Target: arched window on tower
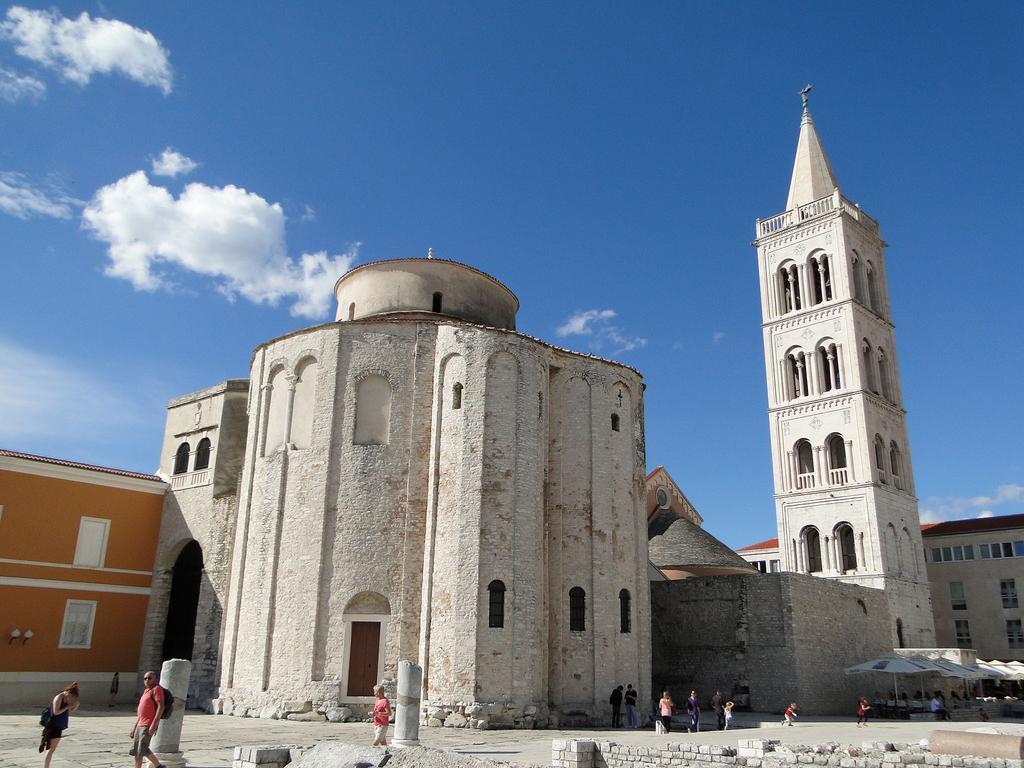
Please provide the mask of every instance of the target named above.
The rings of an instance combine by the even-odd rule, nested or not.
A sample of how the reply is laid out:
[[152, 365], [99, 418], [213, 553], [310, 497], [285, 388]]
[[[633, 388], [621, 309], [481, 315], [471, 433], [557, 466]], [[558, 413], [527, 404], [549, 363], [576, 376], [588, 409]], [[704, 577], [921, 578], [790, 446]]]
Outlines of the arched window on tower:
[[882, 315], [882, 310], [878, 289], [876, 276], [874, 268], [871, 262], [867, 260], [865, 269], [867, 282], [867, 291], [872, 310], [877, 314]]
[[620, 431], [620, 418], [618, 414], [613, 413], [611, 416], [611, 429], [616, 432]]
[[903, 490], [902, 471], [902, 463], [899, 449], [895, 441], [891, 441], [889, 451], [889, 459], [890, 469], [892, 474], [893, 484], [897, 489]]
[[783, 311], [788, 312], [795, 311], [802, 308], [798, 270], [796, 265], [791, 265], [780, 269], [780, 274], [782, 285]]
[[852, 298], [856, 301], [863, 303], [863, 297], [864, 295], [860, 277], [861, 263], [856, 251], [853, 251], [851, 261], [851, 290]]
[[879, 482], [883, 484], [887, 484], [885, 457], [885, 445], [881, 436], [876, 433], [874, 441], [875, 464]]
[[810, 293], [811, 305], [818, 305], [824, 301], [824, 289], [822, 279], [823, 266], [817, 257], [811, 257], [808, 262], [808, 275], [814, 285]]
[[835, 530], [834, 535], [839, 542], [840, 560], [840, 565], [843, 572], [856, 570], [858, 564], [857, 559], [855, 543], [855, 538], [852, 526], [846, 523], [842, 523]]
[[439, 292], [434, 292], [432, 299], [432, 311], [435, 313], [442, 313], [443, 294]]
[[393, 394], [391, 384], [384, 376], [377, 374], [369, 374], [362, 378], [356, 386], [356, 401], [353, 437], [353, 445], [387, 445], [389, 441], [391, 404]]
[[889, 373], [889, 365], [884, 351], [880, 346], [878, 349], [878, 367], [881, 393], [884, 398], [890, 402], [894, 402], [892, 395]]
[[628, 590], [622, 589], [619, 594], [620, 610], [620, 633], [626, 634], [631, 632], [631, 596]]
[[798, 467], [797, 486], [798, 489], [806, 489], [815, 487], [815, 480], [813, 451], [809, 441], [803, 438], [796, 444], [795, 449]]
[[452, 386], [452, 409], [461, 409], [462, 404], [463, 386], [461, 383], [457, 382]]
[[875, 368], [875, 361], [870, 343], [865, 338], [862, 342], [863, 374], [862, 386], [878, 395], [878, 389]]
[[793, 399], [806, 396], [810, 394], [805, 352], [797, 350], [787, 354], [787, 381], [789, 399]]
[[826, 443], [829, 461], [829, 480], [831, 485], [846, 485], [849, 481], [849, 473], [847, 461], [846, 443], [842, 435], [837, 433], [828, 437]]
[[172, 474], [177, 475], [187, 473], [191, 448], [189, 442], [183, 442], [178, 447], [176, 451]]
[[503, 582], [499, 580], [494, 580], [488, 586], [489, 599], [488, 618], [488, 624], [489, 628], [504, 628], [504, 622], [505, 586]]
[[355, 303], [350, 303], [348, 310], [348, 321], [354, 320], [355, 308]]
[[827, 342], [818, 348], [819, 369], [821, 374], [822, 391], [832, 391], [841, 388], [841, 379], [839, 355], [839, 350], [835, 343]]
[[833, 293], [830, 264], [831, 264], [831, 257], [824, 255], [820, 258], [819, 268], [824, 295], [824, 300], [828, 301], [833, 299]]
[[586, 613], [585, 592], [582, 588], [577, 586], [569, 590], [570, 614], [570, 631], [581, 632], [585, 631], [586, 627]]
[[196, 456], [194, 464], [194, 470], [199, 470], [208, 468], [210, 463], [211, 443], [209, 438], [203, 437], [197, 445]]
[[806, 552], [807, 573], [813, 573], [821, 572], [821, 557], [820, 536], [817, 529], [812, 526], [804, 530], [804, 541]]

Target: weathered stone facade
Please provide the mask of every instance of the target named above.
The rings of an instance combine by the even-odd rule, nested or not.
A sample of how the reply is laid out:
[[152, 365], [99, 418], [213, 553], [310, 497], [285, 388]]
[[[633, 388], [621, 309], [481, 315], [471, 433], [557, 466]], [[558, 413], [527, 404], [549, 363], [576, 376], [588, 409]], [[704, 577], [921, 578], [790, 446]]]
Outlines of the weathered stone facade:
[[[607, 716], [607, 694], [617, 683], [635, 682], [646, 701], [650, 676], [650, 621], [644, 481], [645, 467], [641, 376], [629, 367], [559, 349], [511, 330], [517, 300], [498, 282], [461, 264], [421, 259], [363, 265], [338, 283], [339, 321], [294, 332], [259, 346], [253, 354], [246, 420], [222, 426], [216, 461], [227, 462], [228, 445], [238, 484], [219, 496], [217, 483], [170, 492], [159, 551], [172, 563], [176, 543], [191, 534], [217, 566], [200, 603], [195, 660], [203, 686], [192, 692], [201, 703], [218, 694], [223, 712], [269, 713], [344, 703], [359, 712], [370, 703], [368, 683], [394, 677], [399, 659], [415, 660], [424, 667], [424, 711], [432, 722], [457, 716], [475, 727], [530, 727], [577, 718], [597, 723]], [[183, 432], [175, 421], [205, 395], [172, 402], [163, 456], [171, 463]], [[147, 637], [149, 653], [158, 650], [167, 584], [157, 580]], [[489, 294], [500, 296], [491, 328], [455, 316], [464, 305], [479, 322]], [[584, 594], [570, 625], [570, 589]], [[205, 660], [211, 641], [220, 651]]]
[[[782, 712], [790, 702], [799, 702], [801, 709], [818, 714], [848, 714], [851, 679], [842, 674], [845, 668], [891, 650], [889, 607], [885, 592], [802, 575], [785, 573], [702, 577], [651, 583], [653, 626], [653, 682], [656, 696], [667, 687], [680, 702], [692, 688], [705, 700], [718, 688], [728, 695], [749, 687], [749, 707], [757, 712]], [[858, 684], [878, 686], [878, 681], [863, 679]]]

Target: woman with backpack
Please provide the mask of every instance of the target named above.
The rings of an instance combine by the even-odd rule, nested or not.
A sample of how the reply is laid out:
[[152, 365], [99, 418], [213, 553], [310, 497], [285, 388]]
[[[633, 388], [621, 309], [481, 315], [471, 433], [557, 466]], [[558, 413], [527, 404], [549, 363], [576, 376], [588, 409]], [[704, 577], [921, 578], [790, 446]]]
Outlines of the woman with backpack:
[[64, 731], [68, 728], [70, 713], [78, 709], [80, 702], [80, 694], [77, 682], [73, 682], [55, 696], [49, 708], [44, 713], [45, 720], [39, 752], [45, 752], [44, 768], [49, 768], [53, 753], [58, 747]]

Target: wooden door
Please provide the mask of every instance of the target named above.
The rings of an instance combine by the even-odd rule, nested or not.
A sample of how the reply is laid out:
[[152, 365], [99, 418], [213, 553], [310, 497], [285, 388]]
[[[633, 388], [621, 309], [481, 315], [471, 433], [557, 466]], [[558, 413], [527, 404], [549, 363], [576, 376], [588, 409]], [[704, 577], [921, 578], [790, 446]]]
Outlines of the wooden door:
[[373, 696], [373, 686], [377, 683], [380, 634], [380, 622], [351, 622], [350, 645], [347, 696]]

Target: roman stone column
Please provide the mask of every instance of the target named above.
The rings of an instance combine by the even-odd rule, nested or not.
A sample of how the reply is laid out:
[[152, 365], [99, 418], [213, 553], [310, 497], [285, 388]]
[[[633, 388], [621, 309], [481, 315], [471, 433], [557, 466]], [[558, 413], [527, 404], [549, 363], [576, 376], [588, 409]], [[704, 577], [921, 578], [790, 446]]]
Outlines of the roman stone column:
[[420, 704], [423, 672], [421, 667], [410, 661], [401, 660], [398, 667], [395, 726], [394, 736], [391, 743], [396, 746], [415, 746], [419, 744]]
[[161, 686], [169, 690], [175, 699], [172, 711], [168, 718], [161, 720], [157, 731], [151, 743], [151, 748], [166, 768], [184, 768], [186, 762], [180, 749], [180, 742], [190, 677], [193, 663], [182, 659], [172, 659], [163, 662], [159, 680]]

